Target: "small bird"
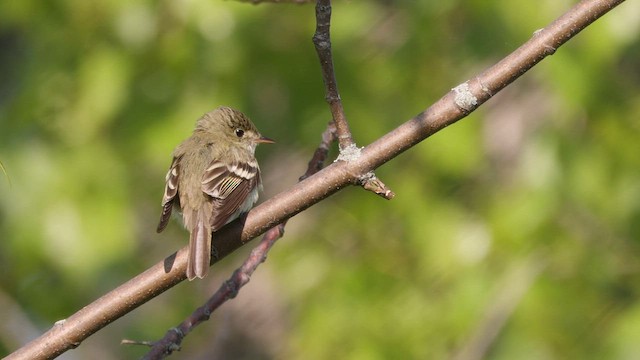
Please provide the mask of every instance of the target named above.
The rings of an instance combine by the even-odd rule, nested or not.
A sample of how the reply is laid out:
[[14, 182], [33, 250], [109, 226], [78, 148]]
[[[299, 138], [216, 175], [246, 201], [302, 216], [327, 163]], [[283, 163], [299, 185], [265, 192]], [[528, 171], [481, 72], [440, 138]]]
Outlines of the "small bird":
[[168, 223], [174, 206], [181, 211], [185, 228], [190, 232], [189, 251], [186, 275], [188, 279], [203, 278], [207, 275], [210, 265], [212, 233], [251, 209], [257, 201], [262, 185], [259, 167], [254, 155], [256, 146], [261, 143], [275, 143], [270, 139], [262, 136], [251, 121], [240, 111], [227, 107], [220, 107], [203, 115], [197, 122], [192, 135], [177, 146], [173, 153], [173, 160], [167, 174], [160, 221], [157, 228], [158, 233], [164, 230]]

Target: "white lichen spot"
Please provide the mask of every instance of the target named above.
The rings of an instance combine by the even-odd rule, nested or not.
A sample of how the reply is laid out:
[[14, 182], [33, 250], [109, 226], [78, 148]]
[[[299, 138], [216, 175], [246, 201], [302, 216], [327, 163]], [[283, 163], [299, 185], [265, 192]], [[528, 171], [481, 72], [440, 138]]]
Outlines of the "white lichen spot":
[[471, 111], [478, 103], [477, 99], [470, 90], [469, 84], [465, 82], [459, 85], [452, 89], [455, 93], [455, 97], [454, 101], [460, 108], [466, 111]]
[[54, 324], [54, 326], [61, 326], [65, 324], [66, 320], [67, 319], [63, 319], [56, 321]]
[[339, 156], [337, 158], [334, 162], [343, 161], [349, 162], [357, 160], [360, 157], [362, 148], [357, 147], [355, 144], [352, 144], [342, 149], [341, 148]]

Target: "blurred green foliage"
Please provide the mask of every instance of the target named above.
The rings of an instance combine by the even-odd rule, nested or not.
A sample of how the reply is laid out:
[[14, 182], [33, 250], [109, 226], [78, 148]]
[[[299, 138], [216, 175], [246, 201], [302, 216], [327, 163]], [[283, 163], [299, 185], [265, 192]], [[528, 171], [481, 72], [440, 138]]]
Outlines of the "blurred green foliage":
[[[627, 2], [604, 17], [468, 118], [430, 138], [378, 170], [378, 174], [398, 195], [388, 203], [357, 188], [347, 189], [291, 220], [287, 233], [236, 302], [249, 305], [225, 307], [187, 340], [178, 358], [224, 352], [221, 358], [363, 359], [446, 358], [471, 354], [493, 359], [602, 358], [632, 359], [640, 352], [640, 144], [640, 3]], [[330, 117], [311, 37], [315, 26], [313, 5], [271, 4], [252, 5], [231, 1], [24, 1], [0, 2], [0, 158], [12, 183], [0, 176], [0, 282], [1, 318], [21, 315], [24, 322], [0, 328], [0, 353], [5, 354], [187, 243], [187, 235], [176, 222], [165, 235], [155, 234], [164, 177], [173, 147], [189, 134], [197, 117], [221, 104], [242, 108], [277, 145], [258, 149], [265, 179], [266, 197], [289, 187], [303, 171]], [[496, 62], [570, 7], [572, 1], [457, 1], [335, 2], [332, 31], [337, 76], [347, 115], [357, 142], [364, 146], [422, 110], [454, 86]], [[135, 358], [145, 350], [118, 346], [121, 338], [156, 340], [185, 316], [241, 261], [245, 249], [213, 268], [214, 275], [202, 282], [180, 285], [90, 338], [65, 358]]]

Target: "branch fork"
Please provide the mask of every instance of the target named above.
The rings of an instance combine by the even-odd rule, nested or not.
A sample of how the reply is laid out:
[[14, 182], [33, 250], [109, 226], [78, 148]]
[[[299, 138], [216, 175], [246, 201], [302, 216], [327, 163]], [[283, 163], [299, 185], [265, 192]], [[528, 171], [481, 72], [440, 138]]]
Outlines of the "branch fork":
[[[355, 161], [360, 157], [362, 148], [358, 147], [353, 139], [346, 117], [337, 85], [333, 62], [331, 47], [330, 26], [332, 9], [331, 0], [317, 0], [316, 5], [316, 30], [312, 38], [318, 55], [322, 71], [322, 76], [326, 91], [325, 98], [330, 108], [337, 133], [340, 153], [335, 162], [344, 161], [348, 163]], [[371, 191], [387, 199], [391, 199], [395, 194], [384, 185], [385, 184], [374, 176], [372, 169], [362, 174], [355, 174], [355, 179], [354, 183], [361, 185], [365, 190]]]

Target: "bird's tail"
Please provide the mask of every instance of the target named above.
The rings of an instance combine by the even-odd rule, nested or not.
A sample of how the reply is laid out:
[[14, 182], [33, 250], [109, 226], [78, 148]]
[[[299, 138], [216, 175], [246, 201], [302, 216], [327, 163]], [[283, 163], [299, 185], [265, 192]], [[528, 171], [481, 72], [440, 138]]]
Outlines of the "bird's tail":
[[208, 273], [210, 265], [211, 251], [211, 227], [205, 216], [205, 209], [201, 207], [197, 212], [196, 216], [193, 216], [191, 220], [192, 222], [189, 246], [189, 254], [186, 273], [187, 278], [190, 280], [197, 278], [204, 278]]

